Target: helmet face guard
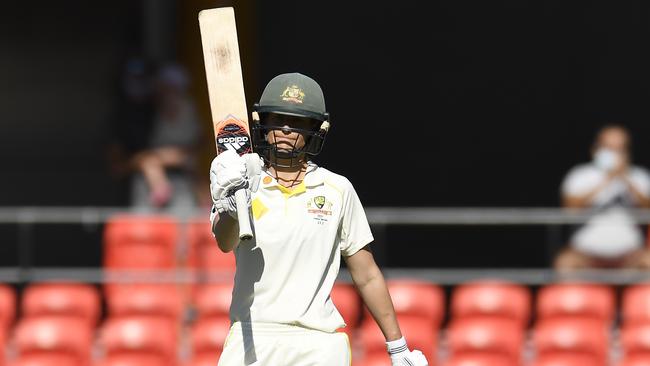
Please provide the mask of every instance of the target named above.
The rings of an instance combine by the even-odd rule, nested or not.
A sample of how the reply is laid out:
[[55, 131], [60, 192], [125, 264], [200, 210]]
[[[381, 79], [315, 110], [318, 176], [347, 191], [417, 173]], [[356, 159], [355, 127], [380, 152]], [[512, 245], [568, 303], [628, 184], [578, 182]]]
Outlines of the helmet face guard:
[[[251, 135], [254, 151], [258, 153], [269, 164], [281, 167], [294, 167], [299, 165], [301, 160], [318, 155], [322, 149], [329, 126], [329, 122], [325, 120], [314, 119], [314, 129], [291, 128], [286, 126], [268, 125], [264, 123], [265, 116], [260, 120], [259, 114], [256, 107], [253, 113], [253, 123], [251, 127]], [[303, 147], [297, 147], [298, 136], [291, 142], [289, 147], [278, 148], [278, 144], [274, 140], [275, 135], [274, 131], [279, 131], [286, 134], [291, 133], [296, 133], [303, 136], [305, 142]], [[311, 116], [306, 116], [294, 114], [286, 114], [288, 115], [313, 119]], [[278, 114], [285, 114], [281, 112], [272, 112]], [[288, 159], [289, 163], [285, 163]]]

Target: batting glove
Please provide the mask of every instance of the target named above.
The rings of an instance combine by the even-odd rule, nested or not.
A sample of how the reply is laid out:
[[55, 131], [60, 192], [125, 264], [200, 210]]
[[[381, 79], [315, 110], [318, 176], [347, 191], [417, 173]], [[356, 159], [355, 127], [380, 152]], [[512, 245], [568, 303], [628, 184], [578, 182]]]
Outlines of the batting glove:
[[410, 351], [404, 337], [397, 340], [386, 342], [387, 349], [391, 359], [392, 366], [428, 366], [428, 362], [422, 352], [418, 350]]
[[213, 159], [210, 170], [210, 187], [212, 199], [216, 209], [221, 213], [227, 212], [231, 213], [236, 211], [234, 192], [239, 189], [248, 188], [248, 181], [246, 173], [247, 168], [245, 159], [241, 157], [233, 150], [226, 150]]

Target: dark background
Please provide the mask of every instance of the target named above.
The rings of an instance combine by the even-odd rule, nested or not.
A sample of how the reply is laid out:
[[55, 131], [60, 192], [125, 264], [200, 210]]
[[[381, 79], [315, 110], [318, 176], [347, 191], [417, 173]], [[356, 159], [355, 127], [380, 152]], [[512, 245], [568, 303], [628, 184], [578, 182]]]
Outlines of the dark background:
[[[236, 1], [236, 5], [248, 100], [253, 103], [267, 81], [278, 73], [298, 71], [315, 78], [323, 87], [333, 127], [318, 162], [351, 179], [366, 206], [558, 206], [558, 186], [569, 167], [588, 160], [591, 142], [598, 127], [611, 122], [624, 123], [633, 133], [635, 162], [650, 167], [648, 111], [650, 4], [643, 1], [439, 1], [361, 2], [339, 1]], [[1, 132], [0, 137], [0, 204], [7, 206], [113, 206], [125, 204], [124, 184], [108, 174], [105, 148], [110, 138], [114, 88], [121, 60], [130, 50], [140, 48], [158, 60], [177, 59], [184, 63], [195, 78], [193, 92], [210, 132], [196, 9], [229, 4], [223, 1], [169, 1], [162, 8], [153, 1], [118, 1], [8, 2], [0, 15], [0, 81]], [[474, 267], [541, 267], [549, 264], [548, 231], [542, 227], [390, 227], [386, 233], [389, 266]], [[99, 263], [101, 228], [66, 226], [36, 228], [36, 265], [94, 265]], [[2, 226], [1, 258], [13, 258], [17, 244], [15, 228]], [[206, 146], [205, 161], [209, 162], [211, 146]]]

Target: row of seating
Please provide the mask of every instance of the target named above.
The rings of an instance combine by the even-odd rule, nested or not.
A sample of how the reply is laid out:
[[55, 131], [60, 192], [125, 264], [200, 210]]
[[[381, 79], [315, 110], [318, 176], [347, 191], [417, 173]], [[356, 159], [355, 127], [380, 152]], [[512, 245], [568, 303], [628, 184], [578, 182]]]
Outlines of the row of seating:
[[[487, 353], [491, 357], [505, 357], [516, 363], [524, 348], [531, 306], [531, 294], [527, 287], [507, 283], [479, 282], [459, 286], [452, 292], [449, 323], [444, 334], [441, 330], [445, 312], [444, 293], [440, 287], [428, 283], [413, 281], [389, 281], [389, 288], [401, 326], [411, 345], [420, 349], [431, 359], [435, 359], [441, 338], [445, 338], [445, 346], [454, 357], [474, 357], [474, 353]], [[229, 328], [227, 316], [231, 293], [231, 284], [204, 284], [198, 287], [191, 307], [196, 312], [194, 320], [185, 329], [182, 314], [187, 308], [178, 295], [180, 289], [174, 285], [120, 285], [106, 293], [106, 321], [101, 325], [103, 345], [109, 349], [133, 349], [152, 341], [161, 350], [177, 349], [179, 337], [185, 332], [189, 333], [194, 354], [215, 354], [220, 350]], [[83, 284], [50, 284], [33, 284], [26, 288], [16, 308], [16, 293], [9, 286], [0, 286], [0, 322], [3, 326], [1, 338], [15, 341], [20, 354], [30, 354], [26, 349], [52, 348], [58, 337], [74, 337], [62, 343], [79, 351], [87, 350], [93, 339], [94, 330], [101, 318], [101, 295], [96, 287]], [[609, 286], [591, 284], [557, 284], [541, 288], [537, 296], [536, 317], [532, 339], [535, 351], [543, 355], [569, 351], [605, 362], [612, 344], [610, 330], [616, 311], [614, 292]], [[362, 305], [352, 285], [339, 283], [333, 288], [332, 297], [349, 326], [344, 329], [367, 360], [386, 359], [381, 332]], [[621, 341], [626, 356], [638, 358], [650, 353], [650, 285], [636, 285], [623, 290]], [[11, 338], [10, 327], [17, 311], [21, 314]], [[164, 334], [170, 337], [157, 340], [154, 336]], [[150, 331], [167, 327], [175, 331]], [[74, 333], [75, 324], [79, 324], [81, 331]]]

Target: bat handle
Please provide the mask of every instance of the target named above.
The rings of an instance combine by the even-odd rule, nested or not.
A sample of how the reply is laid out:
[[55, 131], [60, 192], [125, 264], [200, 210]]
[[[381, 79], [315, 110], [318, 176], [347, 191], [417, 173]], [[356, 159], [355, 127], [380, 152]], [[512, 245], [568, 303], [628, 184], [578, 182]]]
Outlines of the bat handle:
[[240, 240], [251, 240], [253, 237], [250, 220], [250, 216], [249, 212], [247, 199], [246, 194], [244, 189], [240, 189], [235, 192], [235, 199], [237, 208], [237, 212], [239, 227], [239, 236]]

